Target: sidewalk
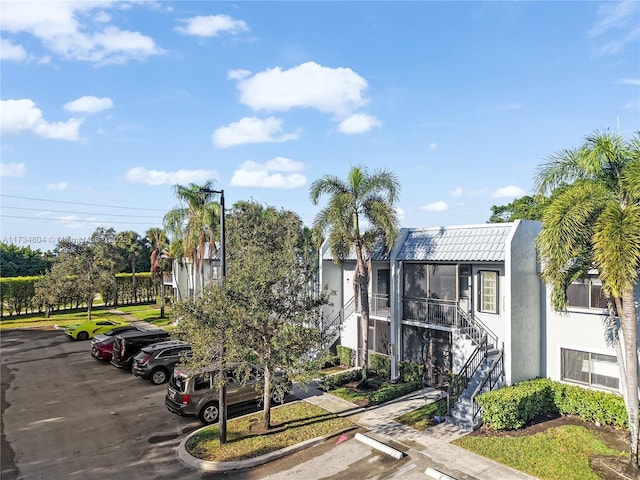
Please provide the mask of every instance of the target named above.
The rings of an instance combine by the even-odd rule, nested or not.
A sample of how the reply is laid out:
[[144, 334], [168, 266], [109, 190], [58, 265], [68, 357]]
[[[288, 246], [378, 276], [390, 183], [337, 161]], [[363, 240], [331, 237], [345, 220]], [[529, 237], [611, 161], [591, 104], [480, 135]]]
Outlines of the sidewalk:
[[121, 311], [114, 308], [109, 310], [109, 314], [110, 313], [119, 317], [124, 321], [130, 324], [138, 327], [143, 330], [161, 330], [161, 328], [149, 322], [144, 321], [138, 319], [132, 315], [126, 313]]
[[450, 442], [468, 433], [457, 427], [444, 423], [429, 428], [421, 432], [394, 421], [394, 419], [408, 412], [439, 399], [444, 395], [441, 391], [430, 388], [424, 388], [382, 405], [365, 409], [315, 388], [293, 392], [297, 397], [334, 413], [348, 417], [355, 423], [367, 429], [367, 435], [384, 443], [407, 444], [439, 466], [437, 470], [454, 478], [459, 478], [461, 473], [467, 478], [482, 480], [504, 479], [509, 480], [534, 480], [534, 477], [451, 444]]

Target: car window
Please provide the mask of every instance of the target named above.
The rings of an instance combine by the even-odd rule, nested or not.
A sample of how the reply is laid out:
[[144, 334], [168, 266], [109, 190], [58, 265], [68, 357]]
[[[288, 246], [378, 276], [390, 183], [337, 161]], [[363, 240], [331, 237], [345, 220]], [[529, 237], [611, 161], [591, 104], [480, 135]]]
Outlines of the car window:
[[197, 375], [194, 379], [194, 390], [199, 391], [197, 390], [211, 389], [211, 376], [210, 372], [205, 374], [201, 374]]

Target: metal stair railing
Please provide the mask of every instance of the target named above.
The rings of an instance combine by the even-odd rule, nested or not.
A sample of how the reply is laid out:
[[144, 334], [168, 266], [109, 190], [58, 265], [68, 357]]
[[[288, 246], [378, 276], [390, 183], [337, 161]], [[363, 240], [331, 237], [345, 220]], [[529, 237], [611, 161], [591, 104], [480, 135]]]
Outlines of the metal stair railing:
[[458, 374], [454, 377], [453, 377], [448, 389], [447, 406], [447, 413], [450, 414], [454, 403], [464, 391], [473, 375], [488, 356], [488, 337], [486, 333], [481, 339], [478, 345]]
[[339, 336], [344, 320], [356, 311], [355, 302], [355, 298], [351, 297], [335, 315], [332, 320], [326, 323], [323, 322], [322, 328], [323, 344], [323, 348], [328, 348]]
[[493, 363], [487, 375], [484, 379], [474, 390], [471, 396], [472, 412], [472, 419], [474, 424], [476, 424], [476, 419], [480, 413], [481, 409], [477, 402], [476, 397], [481, 394], [492, 390], [504, 376], [504, 349], [501, 349], [498, 358]]
[[473, 314], [471, 315], [463, 310], [458, 306], [457, 309], [457, 326], [467, 334], [477, 345], [484, 334], [487, 335], [490, 344], [497, 348], [498, 344], [498, 336], [490, 330], [482, 321]]

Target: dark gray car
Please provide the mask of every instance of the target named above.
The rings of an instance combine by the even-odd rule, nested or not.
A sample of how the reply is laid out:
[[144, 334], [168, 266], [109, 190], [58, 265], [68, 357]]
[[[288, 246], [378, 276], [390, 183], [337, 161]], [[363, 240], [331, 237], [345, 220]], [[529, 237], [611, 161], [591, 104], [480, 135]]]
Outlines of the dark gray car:
[[[209, 371], [194, 374], [176, 367], [170, 379], [165, 400], [165, 405], [171, 412], [183, 416], [196, 416], [204, 423], [209, 424], [217, 422], [219, 414], [218, 405], [219, 391], [215, 384], [215, 372]], [[261, 385], [263, 376], [263, 369], [257, 366], [251, 366], [244, 378], [236, 372], [229, 372], [226, 396], [227, 405], [230, 406], [261, 399], [262, 395]], [[283, 404], [286, 395], [291, 393], [292, 385], [283, 371], [277, 371], [273, 377], [271, 398], [274, 403]]]
[[191, 346], [185, 342], [177, 341], [164, 341], [143, 347], [139, 353], [134, 358], [132, 367], [132, 371], [135, 376], [148, 380], [157, 385], [164, 383], [168, 380], [176, 365], [185, 355], [189, 355], [191, 351]]

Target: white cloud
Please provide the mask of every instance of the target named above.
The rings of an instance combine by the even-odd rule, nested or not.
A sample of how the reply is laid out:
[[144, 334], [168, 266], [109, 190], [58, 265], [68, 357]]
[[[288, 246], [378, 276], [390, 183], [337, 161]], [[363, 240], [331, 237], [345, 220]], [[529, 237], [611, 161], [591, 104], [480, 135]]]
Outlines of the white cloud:
[[238, 84], [241, 102], [255, 110], [276, 111], [285, 111], [297, 107], [303, 107], [314, 108], [324, 113], [328, 113], [344, 118], [367, 103], [364, 93], [367, 87], [367, 81], [349, 68], [332, 68], [324, 67], [314, 62], [308, 62], [287, 70], [276, 67], [239, 79]]
[[521, 196], [525, 194], [525, 191], [519, 187], [511, 185], [509, 186], [503, 187], [496, 190], [492, 195], [492, 197], [497, 198], [504, 198], [513, 197], [513, 198]]
[[44, 138], [52, 139], [75, 140], [79, 140], [79, 128], [82, 123], [82, 119], [71, 118], [65, 122], [48, 122], [43, 119], [42, 112], [31, 99], [19, 99], [17, 100], [4, 100], [0, 101], [0, 132], [4, 135], [16, 135], [24, 133], [31, 133]]
[[174, 172], [170, 172], [155, 170], [148, 170], [143, 167], [136, 167], [127, 171], [124, 176], [125, 180], [134, 183], [141, 183], [153, 186], [181, 184], [196, 183], [218, 178], [218, 172], [211, 170], [206, 170], [202, 169], [192, 170], [180, 169]]
[[0, 39], [0, 60], [17, 61], [23, 61], [27, 59], [27, 53], [22, 45], [15, 45], [9, 41], [3, 38], [4, 39]]
[[[263, 164], [261, 164], [251, 161], [247, 161], [241, 164], [239, 169], [234, 172], [231, 181], [231, 186], [288, 189], [298, 188], [306, 185], [306, 177], [299, 172], [305, 168], [302, 163], [281, 157], [277, 157]], [[285, 172], [284, 174], [276, 172]]]
[[635, 79], [627, 78], [625, 79], [621, 79], [616, 82], [616, 83], [621, 84], [625, 84], [637, 86], [640, 86], [640, 79]]
[[515, 102], [513, 103], [505, 104], [498, 107], [499, 110], [509, 111], [514, 110], [518, 110], [522, 109], [523, 105], [524, 105], [523, 102]]
[[450, 196], [454, 198], [457, 198], [463, 196], [464, 192], [464, 191], [462, 187], [457, 187], [452, 191], [450, 192]]
[[83, 96], [73, 101], [69, 102], [64, 105], [64, 109], [71, 112], [94, 113], [113, 108], [114, 104], [110, 98], [106, 97], [99, 98], [94, 96]]
[[0, 177], [22, 177], [26, 172], [26, 167], [24, 163], [0, 163]]
[[357, 134], [365, 132], [376, 126], [381, 126], [381, 122], [376, 117], [361, 113], [355, 113], [346, 118], [340, 123], [338, 128], [340, 132], [347, 134]]
[[40, 40], [45, 48], [68, 59], [100, 63], [122, 63], [132, 59], [138, 59], [160, 54], [162, 50], [157, 47], [153, 39], [138, 32], [125, 31], [106, 23], [110, 19], [104, 10], [119, 3], [112, 1], [91, 2], [87, 1], [50, 1], [37, 3], [12, 1], [3, 3], [3, 14], [0, 21], [0, 26], [3, 31], [15, 34], [28, 33]]
[[438, 202], [431, 203], [420, 207], [420, 209], [429, 212], [442, 212], [447, 210], [448, 209], [448, 205], [446, 202], [442, 201], [438, 201]]
[[405, 212], [402, 208], [398, 207], [394, 207], [397, 217], [398, 215], [399, 220], [403, 220], [405, 217]]
[[187, 25], [185, 26], [176, 27], [175, 30], [184, 34], [205, 37], [211, 37], [216, 36], [222, 32], [234, 35], [250, 30], [247, 25], [243, 20], [237, 20], [227, 15], [220, 14], [220, 15], [199, 16], [179, 20]]
[[46, 187], [47, 190], [58, 191], [63, 191], [67, 189], [68, 187], [68, 183], [63, 181], [62, 182], [50, 183], [47, 184]]
[[449, 192], [449, 193], [452, 198], [469, 197], [475, 197], [488, 194], [487, 189], [468, 190], [461, 187], [456, 187], [455, 189]]
[[220, 149], [238, 145], [254, 143], [265, 143], [284, 142], [289, 140], [298, 138], [298, 134], [292, 133], [282, 133], [282, 120], [272, 117], [263, 120], [256, 117], [245, 117], [239, 121], [219, 128], [214, 131], [212, 138], [214, 145]]
[[601, 43], [596, 46], [596, 53], [603, 55], [613, 55], [624, 49], [628, 45], [636, 41], [640, 36], [640, 27], [637, 22], [640, 6], [639, 2], [627, 1], [621, 1], [619, 2], [604, 2], [598, 8], [598, 15], [599, 19], [595, 26], [589, 31], [589, 36], [593, 39]]
[[437, 146], [437, 143], [433, 142], [429, 144], [429, 150], [433, 151], [436, 150]]
[[238, 69], [236, 70], [232, 70], [228, 71], [228, 76], [227, 74], [228, 79], [239, 80], [251, 75], [251, 71], [243, 69]]

